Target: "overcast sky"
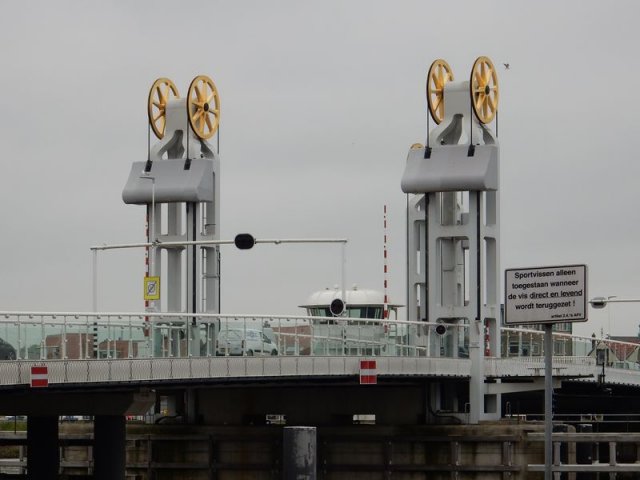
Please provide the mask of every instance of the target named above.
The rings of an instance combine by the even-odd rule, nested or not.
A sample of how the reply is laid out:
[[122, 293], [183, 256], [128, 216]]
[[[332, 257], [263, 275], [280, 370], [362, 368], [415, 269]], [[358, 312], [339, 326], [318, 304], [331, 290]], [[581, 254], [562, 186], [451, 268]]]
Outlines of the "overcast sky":
[[[213, 77], [221, 96], [221, 238], [249, 231], [259, 238], [348, 237], [347, 283], [377, 289], [382, 287], [382, 209], [388, 204], [390, 232], [390, 289], [393, 300], [405, 303], [405, 196], [399, 187], [409, 145], [425, 141], [425, 74], [433, 59], [446, 58], [458, 78], [467, 78], [476, 56], [487, 55], [499, 66], [501, 170], [501, 268], [580, 263], [589, 265], [589, 296], [640, 297], [638, 200], [640, 112], [639, 2], [633, 1], [333, 1], [3, 1], [0, 5], [0, 138], [1, 142], [0, 209], [2, 236], [0, 255], [0, 310], [87, 310], [91, 308], [90, 245], [101, 244], [143, 241], [143, 207], [124, 205], [120, 197], [132, 162], [146, 160], [148, 89], [157, 77], [169, 76], [185, 96], [191, 78], [203, 73]], [[340, 252], [337, 246], [262, 246], [249, 252], [223, 249], [223, 312], [292, 314], [311, 292], [340, 282]], [[113, 311], [141, 311], [142, 252], [104, 253], [100, 274], [100, 308]], [[636, 335], [640, 318], [640, 305], [613, 305], [609, 310], [592, 312], [589, 324], [578, 326], [578, 332], [588, 334], [612, 324], [614, 334]]]

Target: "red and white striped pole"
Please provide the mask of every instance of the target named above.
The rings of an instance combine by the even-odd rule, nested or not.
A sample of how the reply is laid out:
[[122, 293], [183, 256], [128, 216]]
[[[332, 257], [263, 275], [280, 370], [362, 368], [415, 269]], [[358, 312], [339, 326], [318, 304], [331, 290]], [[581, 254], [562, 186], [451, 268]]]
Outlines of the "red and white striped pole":
[[384, 213], [383, 219], [384, 221], [384, 237], [383, 246], [384, 268], [384, 293], [383, 314], [383, 318], [387, 319], [389, 315], [388, 308], [388, 294], [387, 290], [388, 284], [387, 273], [388, 275], [387, 254], [387, 207], [385, 203], [383, 211]]
[[485, 320], [484, 327], [484, 338], [485, 350], [484, 355], [488, 357], [492, 356], [491, 355], [491, 349], [490, 332], [489, 325], [487, 320]]

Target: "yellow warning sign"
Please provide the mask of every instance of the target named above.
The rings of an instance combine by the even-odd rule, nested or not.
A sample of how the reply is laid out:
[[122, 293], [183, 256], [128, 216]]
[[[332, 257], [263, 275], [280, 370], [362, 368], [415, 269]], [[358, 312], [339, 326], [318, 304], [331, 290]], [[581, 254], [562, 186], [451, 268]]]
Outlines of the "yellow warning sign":
[[160, 277], [154, 276], [152, 277], [144, 277], [144, 300], [160, 300]]

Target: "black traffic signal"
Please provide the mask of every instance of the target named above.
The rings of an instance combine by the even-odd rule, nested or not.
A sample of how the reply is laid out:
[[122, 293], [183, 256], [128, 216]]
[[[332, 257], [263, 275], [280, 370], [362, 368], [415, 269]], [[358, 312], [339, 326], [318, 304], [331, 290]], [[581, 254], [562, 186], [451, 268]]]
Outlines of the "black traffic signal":
[[434, 330], [436, 334], [440, 336], [442, 336], [446, 334], [447, 330], [447, 328], [445, 324], [437, 324]]
[[330, 306], [330, 310], [331, 314], [335, 316], [339, 316], [342, 315], [345, 309], [345, 305], [341, 298], [336, 298], [331, 302]]
[[255, 244], [255, 238], [251, 234], [245, 233], [240, 233], [242, 234], [237, 234], [234, 240], [234, 244], [238, 249], [245, 250], [251, 249]]

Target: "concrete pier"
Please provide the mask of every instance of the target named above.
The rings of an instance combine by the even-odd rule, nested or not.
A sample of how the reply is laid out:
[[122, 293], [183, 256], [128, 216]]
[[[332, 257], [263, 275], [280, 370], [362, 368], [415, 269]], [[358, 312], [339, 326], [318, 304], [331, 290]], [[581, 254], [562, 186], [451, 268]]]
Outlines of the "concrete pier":
[[52, 479], [58, 478], [60, 465], [58, 439], [58, 416], [29, 416], [27, 422], [27, 445], [28, 449], [27, 468], [27, 478], [31, 480]]
[[126, 456], [126, 430], [125, 417], [121, 415], [103, 415], [95, 417], [94, 424], [94, 446], [93, 450], [94, 462], [94, 480], [125, 480]]

